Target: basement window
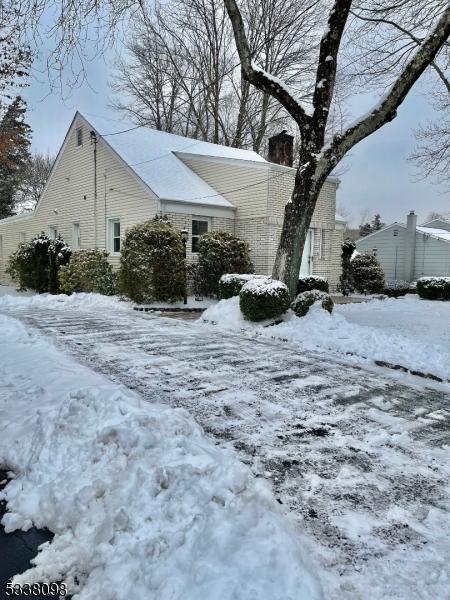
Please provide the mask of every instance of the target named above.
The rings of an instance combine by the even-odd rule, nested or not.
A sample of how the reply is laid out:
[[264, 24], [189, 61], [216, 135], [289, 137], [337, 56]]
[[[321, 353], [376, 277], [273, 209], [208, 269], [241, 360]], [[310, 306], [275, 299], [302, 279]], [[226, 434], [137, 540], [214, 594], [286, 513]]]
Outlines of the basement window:
[[199, 239], [201, 235], [208, 232], [208, 228], [209, 224], [207, 220], [192, 220], [192, 252], [197, 254], [198, 250]]

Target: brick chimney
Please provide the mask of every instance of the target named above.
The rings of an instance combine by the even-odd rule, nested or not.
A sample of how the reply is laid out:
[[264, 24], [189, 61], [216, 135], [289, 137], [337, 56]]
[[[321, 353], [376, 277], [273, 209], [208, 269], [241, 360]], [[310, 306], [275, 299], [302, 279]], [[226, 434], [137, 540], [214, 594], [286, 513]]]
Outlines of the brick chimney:
[[292, 167], [293, 165], [293, 147], [294, 137], [290, 135], [284, 130], [278, 134], [269, 138], [268, 161], [280, 165]]
[[411, 211], [407, 216], [407, 221], [405, 263], [405, 279], [409, 282], [414, 281], [415, 271], [415, 261], [416, 239], [417, 216], [414, 211]]

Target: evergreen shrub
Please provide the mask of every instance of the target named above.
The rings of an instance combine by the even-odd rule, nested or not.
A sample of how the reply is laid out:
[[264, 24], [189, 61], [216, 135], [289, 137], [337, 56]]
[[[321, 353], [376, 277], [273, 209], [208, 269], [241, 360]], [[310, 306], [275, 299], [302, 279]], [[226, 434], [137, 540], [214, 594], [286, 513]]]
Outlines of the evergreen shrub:
[[184, 249], [180, 231], [171, 225], [166, 219], [159, 217], [131, 227], [126, 233], [121, 250], [120, 268], [118, 277], [119, 289], [125, 296], [138, 303], [150, 303], [155, 301], [174, 302], [183, 298], [186, 290], [186, 277]]
[[305, 291], [318, 290], [328, 293], [329, 291], [329, 287], [328, 282], [325, 278], [317, 276], [304, 276], [299, 278], [297, 286], [297, 295]]
[[258, 321], [275, 318], [283, 314], [288, 310], [290, 303], [290, 299], [287, 286], [282, 282], [268, 278], [263, 279], [253, 279], [247, 282], [240, 291], [239, 296], [240, 310], [246, 319], [252, 321]]
[[69, 262], [71, 255], [71, 249], [60, 236], [50, 239], [46, 234], [41, 233], [28, 242], [21, 243], [16, 250], [9, 258], [6, 270], [13, 280], [19, 284], [19, 290], [31, 289], [39, 293], [49, 292], [55, 295], [59, 290], [59, 271], [61, 267]]
[[198, 262], [204, 282], [205, 287], [204, 291], [205, 295], [218, 295], [219, 291], [219, 282], [222, 275], [229, 273], [245, 274], [253, 272], [253, 266], [250, 257], [249, 244], [234, 235], [224, 231], [214, 231], [202, 235], [199, 240], [198, 249]]
[[332, 314], [334, 303], [331, 297], [325, 292], [318, 290], [310, 290], [298, 294], [294, 301], [292, 302], [291, 307], [292, 309], [298, 317], [302, 317], [307, 314], [311, 306], [317, 302], [321, 302], [322, 308]]
[[385, 285], [384, 272], [379, 262], [374, 255], [367, 254], [358, 254], [351, 262], [352, 277], [355, 288], [360, 293], [368, 292], [369, 293], [374, 293], [383, 292]]
[[240, 274], [235, 273], [231, 274], [226, 274], [221, 277], [219, 281], [218, 296], [221, 299], [227, 299], [236, 296], [238, 296], [243, 286], [249, 281], [255, 279], [267, 279], [267, 276], [251, 274]]
[[421, 298], [432, 300], [450, 300], [450, 277], [423, 277], [418, 279], [417, 284], [417, 292]]
[[97, 293], [105, 295], [113, 295], [115, 292], [115, 277], [111, 266], [107, 259], [108, 253], [102, 250], [96, 249], [89, 249], [85, 250], [79, 250], [73, 253], [68, 265], [61, 267], [59, 275], [60, 289], [63, 293], [70, 294], [76, 292]]
[[397, 280], [393, 281], [387, 282], [383, 292], [386, 296], [395, 298], [406, 295], [410, 289], [410, 284], [405, 281]]

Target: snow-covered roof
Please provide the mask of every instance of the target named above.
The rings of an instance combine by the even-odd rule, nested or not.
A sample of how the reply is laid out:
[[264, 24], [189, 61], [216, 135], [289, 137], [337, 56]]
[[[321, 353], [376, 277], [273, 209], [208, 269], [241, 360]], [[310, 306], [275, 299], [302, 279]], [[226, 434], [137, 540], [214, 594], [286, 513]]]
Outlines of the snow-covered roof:
[[449, 231], [442, 229], [427, 227], [421, 226], [417, 226], [416, 230], [422, 233], [431, 235], [440, 239], [450, 242], [450, 231]]
[[134, 124], [123, 120], [117, 121], [89, 115], [89, 117], [81, 116], [123, 160], [160, 199], [212, 205], [231, 208], [233, 205], [195, 173], [176, 156], [177, 152], [187, 151], [191, 154], [266, 163], [265, 159], [252, 151], [227, 147], [163, 132], [144, 127], [138, 127]]

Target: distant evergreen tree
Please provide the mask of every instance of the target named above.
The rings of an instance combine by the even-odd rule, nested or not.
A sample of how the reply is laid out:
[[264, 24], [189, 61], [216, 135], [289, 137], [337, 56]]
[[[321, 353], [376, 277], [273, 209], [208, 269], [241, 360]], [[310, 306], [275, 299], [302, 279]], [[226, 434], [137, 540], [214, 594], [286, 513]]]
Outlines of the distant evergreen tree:
[[368, 222], [365, 223], [360, 225], [359, 228], [359, 235], [360, 237], [364, 237], [372, 233], [373, 232], [372, 227], [372, 225]]
[[20, 184], [23, 174], [30, 159], [30, 145], [31, 127], [25, 122], [26, 102], [18, 95], [7, 108], [0, 122], [0, 219], [14, 214], [15, 196]]
[[378, 231], [384, 227], [386, 225], [381, 220], [380, 214], [378, 213], [376, 214], [375, 214], [373, 219], [371, 225], [372, 232]]

